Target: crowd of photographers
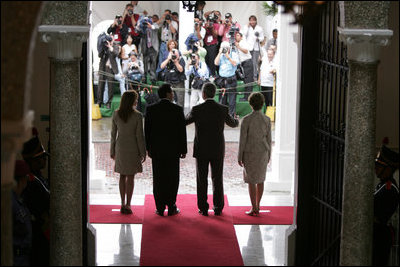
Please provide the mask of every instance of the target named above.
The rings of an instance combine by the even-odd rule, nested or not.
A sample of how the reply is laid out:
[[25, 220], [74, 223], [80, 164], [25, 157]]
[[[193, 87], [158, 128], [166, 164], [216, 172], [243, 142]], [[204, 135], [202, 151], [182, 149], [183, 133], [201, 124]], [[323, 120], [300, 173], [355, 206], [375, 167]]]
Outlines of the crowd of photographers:
[[[158, 80], [170, 82], [175, 90], [175, 102], [184, 107], [185, 88], [184, 83], [188, 76], [191, 95], [190, 106], [195, 105], [202, 101], [199, 93], [203, 83], [207, 81], [213, 81], [218, 87], [226, 89], [221, 96], [220, 102], [229, 105], [230, 114], [235, 114], [237, 80], [243, 80], [246, 85], [244, 96], [240, 100], [246, 102], [255, 82], [270, 91], [271, 86], [270, 82], [276, 68], [273, 59], [277, 45], [277, 29], [273, 30], [273, 38], [266, 40], [262, 27], [257, 24], [257, 18], [253, 15], [249, 17], [249, 23], [242, 27], [235, 21], [231, 13], [226, 13], [223, 17], [220, 11], [204, 11], [205, 1], [197, 1], [195, 9], [194, 30], [186, 39], [184, 48], [178, 48], [179, 28], [179, 14], [167, 9], [161, 17], [155, 14], [149, 17], [145, 10], [141, 10], [138, 1], [131, 1], [125, 8], [122, 16], [118, 15], [105, 33], [98, 37], [98, 54], [100, 58], [99, 73], [99, 80], [96, 101], [100, 106], [104, 104], [109, 108], [113, 97], [112, 80], [119, 82], [121, 94], [128, 89], [140, 90], [135, 83], [146, 82], [147, 75], [153, 85]], [[263, 71], [268, 71], [268, 73], [259, 73]]]

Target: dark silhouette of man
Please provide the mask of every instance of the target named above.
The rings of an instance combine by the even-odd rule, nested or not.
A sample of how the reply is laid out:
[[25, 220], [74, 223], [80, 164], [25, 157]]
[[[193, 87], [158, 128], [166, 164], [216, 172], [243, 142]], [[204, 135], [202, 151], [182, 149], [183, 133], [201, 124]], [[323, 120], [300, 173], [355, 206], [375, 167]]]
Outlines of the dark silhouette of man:
[[225, 151], [224, 126], [226, 124], [231, 127], [237, 127], [239, 124], [239, 120], [229, 115], [229, 107], [218, 103], [213, 99], [215, 95], [216, 89], [215, 85], [211, 83], [205, 83], [202, 89], [202, 96], [205, 102], [193, 107], [191, 111], [186, 117], [186, 124], [195, 123], [195, 134], [193, 155], [196, 159], [197, 177], [196, 176], [197, 188], [197, 203], [200, 215], [208, 216], [208, 211], [209, 205], [207, 201], [208, 173], [208, 166], [211, 165], [211, 175], [213, 186], [213, 203], [214, 215], [221, 215], [224, 205], [223, 176], [223, 166]]
[[181, 106], [172, 103], [173, 97], [173, 92], [170, 84], [166, 83], [159, 88], [158, 93], [160, 101], [147, 107], [145, 121], [145, 133], [146, 147], [149, 156], [152, 160], [153, 180], [153, 191], [156, 207], [156, 215], [163, 216], [166, 205], [168, 208], [168, 216], [178, 214], [179, 210], [176, 205], [176, 200], [179, 184], [179, 170], [180, 158], [185, 158], [187, 151], [187, 142], [185, 120], [183, 109]]

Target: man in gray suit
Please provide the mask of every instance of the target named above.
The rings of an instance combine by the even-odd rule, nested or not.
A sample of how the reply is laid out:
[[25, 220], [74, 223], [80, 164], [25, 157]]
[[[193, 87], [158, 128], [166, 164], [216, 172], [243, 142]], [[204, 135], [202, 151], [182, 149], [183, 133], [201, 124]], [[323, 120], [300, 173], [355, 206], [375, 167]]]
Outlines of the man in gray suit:
[[151, 81], [154, 82], [157, 80], [156, 74], [157, 62], [157, 58], [160, 44], [158, 34], [159, 27], [158, 22], [159, 19], [157, 15], [152, 15], [152, 25], [148, 22], [143, 22], [146, 26], [142, 26], [142, 29], [146, 29], [145, 32], [140, 30], [142, 40], [140, 43], [140, 50], [143, 55], [144, 71], [146, 77], [148, 72], [149, 73]]
[[215, 215], [221, 215], [224, 205], [223, 176], [223, 167], [225, 151], [224, 126], [226, 124], [231, 127], [236, 127], [240, 124], [237, 116], [233, 117], [229, 114], [229, 107], [215, 102], [214, 98], [216, 91], [215, 85], [211, 83], [204, 83], [202, 90], [202, 96], [205, 102], [193, 107], [191, 111], [186, 117], [186, 124], [195, 123], [195, 133], [193, 157], [196, 157], [197, 179], [197, 203], [200, 215], [208, 216], [208, 211], [209, 205], [207, 201], [208, 175], [208, 166], [211, 165], [211, 174], [213, 186], [213, 207]]

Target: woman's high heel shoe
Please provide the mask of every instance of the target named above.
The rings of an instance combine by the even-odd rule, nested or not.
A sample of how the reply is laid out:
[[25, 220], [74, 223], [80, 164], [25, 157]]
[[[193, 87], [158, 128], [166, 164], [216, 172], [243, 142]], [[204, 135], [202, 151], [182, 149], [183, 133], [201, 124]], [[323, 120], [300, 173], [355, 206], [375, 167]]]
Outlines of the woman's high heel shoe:
[[246, 211], [245, 214], [251, 216], [257, 216], [258, 215], [258, 211], [252, 210], [248, 211]]

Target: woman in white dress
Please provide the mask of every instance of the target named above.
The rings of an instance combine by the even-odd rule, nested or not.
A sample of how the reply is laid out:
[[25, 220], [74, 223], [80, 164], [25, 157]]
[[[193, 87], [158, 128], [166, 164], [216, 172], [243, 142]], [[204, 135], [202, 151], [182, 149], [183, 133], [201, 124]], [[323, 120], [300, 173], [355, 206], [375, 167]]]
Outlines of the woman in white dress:
[[238, 162], [240, 166], [244, 167], [243, 173], [244, 175], [244, 182], [248, 184], [249, 195], [253, 207], [245, 214], [252, 216], [259, 214], [260, 204], [264, 189], [264, 183], [266, 176], [266, 171], [271, 155], [271, 119], [262, 112], [262, 108], [264, 104], [264, 96], [259, 92], [254, 92], [249, 97], [249, 103], [254, 111], [244, 117], [241, 125], [238, 158]]
[[129, 54], [133, 51], [137, 54], [138, 54], [138, 52], [137, 48], [134, 43], [133, 45], [133, 40], [132, 36], [128, 34], [128, 35], [126, 38], [126, 43], [122, 48], [121, 54], [122, 64], [122, 70], [125, 75], [127, 74], [128, 70], [128, 64], [127, 64], [130, 58]]

